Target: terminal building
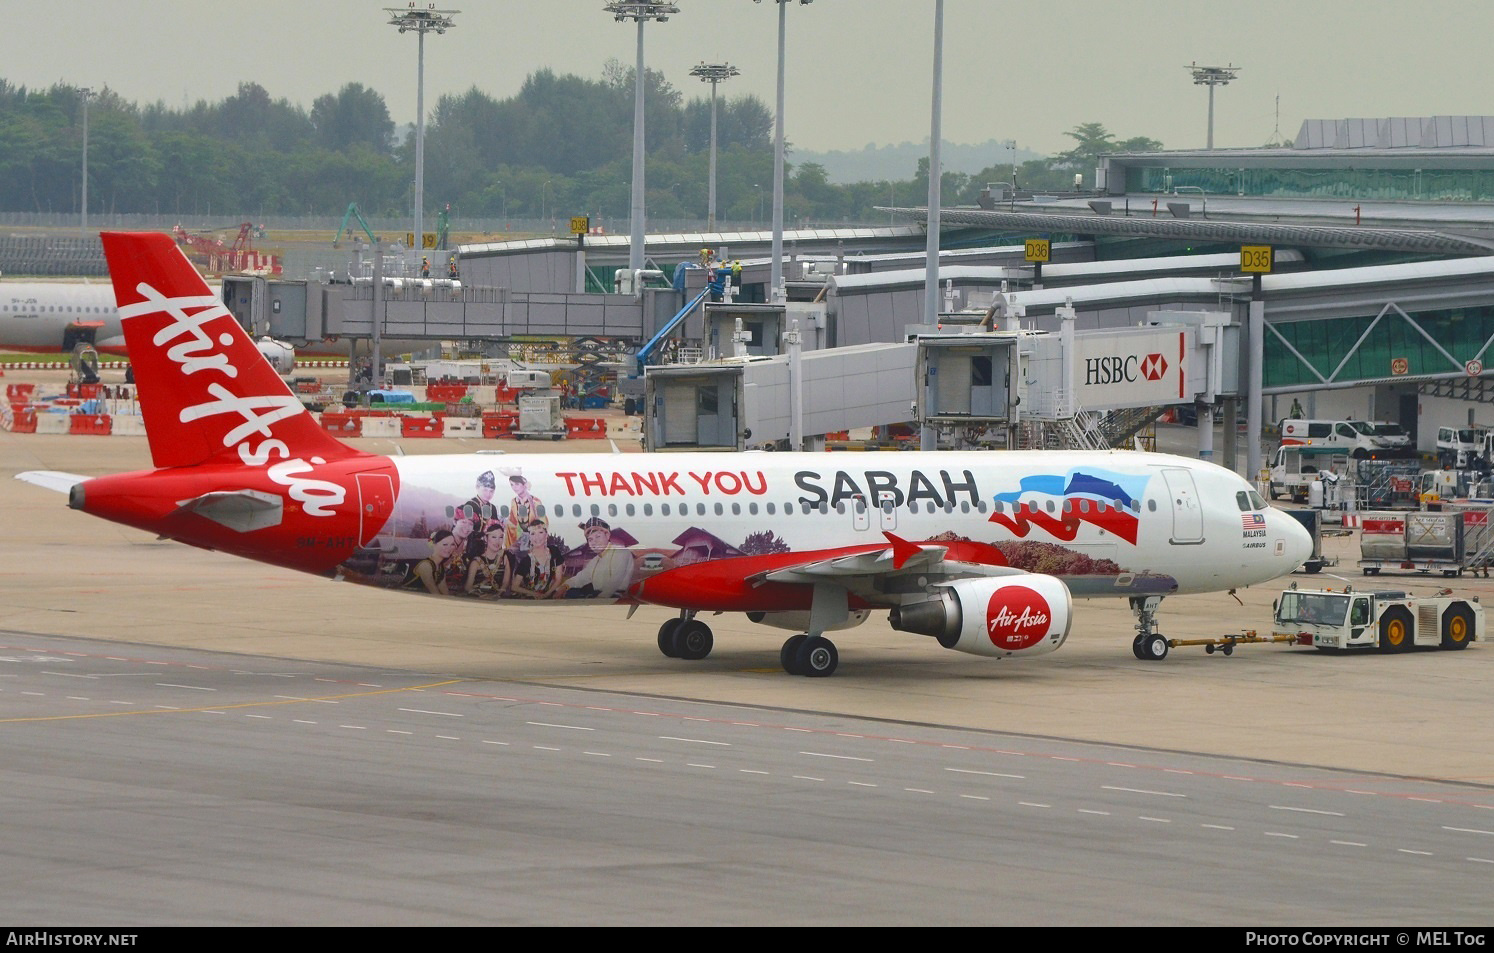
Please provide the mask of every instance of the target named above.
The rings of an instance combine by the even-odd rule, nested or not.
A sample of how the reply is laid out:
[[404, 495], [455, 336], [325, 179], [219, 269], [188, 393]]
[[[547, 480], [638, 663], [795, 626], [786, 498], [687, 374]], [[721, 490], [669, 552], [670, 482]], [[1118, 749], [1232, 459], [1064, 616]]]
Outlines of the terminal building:
[[[1200, 388], [1173, 401], [1269, 424], [1297, 400], [1309, 416], [1395, 421], [1429, 450], [1438, 426], [1494, 423], [1485, 365], [1494, 327], [1494, 117], [1306, 121], [1293, 144], [1277, 148], [1124, 154], [1102, 157], [1092, 191], [1024, 196], [994, 190], [976, 207], [939, 210], [941, 327], [921, 329], [927, 208], [888, 209], [901, 224], [867, 228], [790, 230], [784, 236], [786, 286], [779, 301], [768, 286], [770, 235], [767, 231], [649, 236], [647, 270], [625, 276], [626, 239], [595, 236], [462, 246], [459, 289], [406, 284], [377, 295], [369, 284], [339, 283], [307, 289], [305, 307], [285, 306], [272, 314], [243, 294], [243, 318], [280, 336], [366, 338], [378, 317], [383, 336], [414, 340], [609, 341], [623, 371], [653, 341], [644, 363], [671, 362], [657, 380], [695, 380], [695, 401], [719, 417], [708, 425], [683, 419], [688, 400], [679, 393], [654, 393], [643, 406], [668, 408], [670, 444], [699, 433], [712, 446], [744, 446], [742, 421], [784, 418], [780, 410], [723, 422], [716, 393], [751, 401], [751, 384], [700, 383], [715, 363], [789, 360], [791, 350], [864, 349], [867, 372], [905, 373], [928, 362], [886, 353], [885, 347], [979, 323], [990, 329], [1061, 336], [1067, 308], [1072, 332], [1080, 336], [1148, 326], [1158, 314], [1225, 315], [1224, 326], [1238, 329], [1218, 353], [1231, 372], [1190, 378]], [[704, 248], [733, 271], [728, 302], [705, 292], [711, 273], [698, 265]], [[1275, 266], [1257, 281], [1241, 269], [1241, 246], [1270, 246]], [[1025, 241], [1047, 238], [1051, 256], [1039, 268], [1026, 260]], [[810, 428], [844, 429], [815, 405]], [[1258, 345], [1245, 332], [1254, 308], [1263, 317]], [[901, 395], [926, 391], [911, 380], [884, 390]], [[856, 379], [856, 365], [836, 361], [837, 379]], [[1032, 404], [1069, 408], [1073, 401], [1051, 395]], [[1252, 379], [1262, 405], [1249, 407]]]

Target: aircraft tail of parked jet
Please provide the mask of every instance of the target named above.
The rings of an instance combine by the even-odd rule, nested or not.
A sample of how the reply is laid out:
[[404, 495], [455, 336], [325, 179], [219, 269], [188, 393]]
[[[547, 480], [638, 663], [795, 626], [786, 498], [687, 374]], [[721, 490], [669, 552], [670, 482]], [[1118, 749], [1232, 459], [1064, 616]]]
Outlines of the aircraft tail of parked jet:
[[105, 233], [104, 243], [136, 375], [155, 470], [88, 479], [43, 471], [19, 475], [30, 483], [70, 491], [71, 507], [184, 542], [369, 586], [489, 603], [499, 611], [516, 600], [560, 607], [580, 602], [667, 606], [679, 612], [659, 628], [658, 648], [673, 659], [704, 659], [715, 639], [700, 613], [743, 612], [753, 621], [795, 632], [780, 649], [780, 663], [789, 673], [823, 677], [837, 670], [838, 650], [824, 635], [885, 611], [894, 629], [932, 637], [942, 647], [993, 658], [1039, 655], [1059, 649], [1072, 629], [1074, 597], [1127, 597], [1139, 617], [1132, 650], [1141, 658], [1162, 658], [1168, 649], [1154, 618], [1163, 595], [1224, 590], [1266, 581], [1296, 568], [1310, 554], [1310, 539], [1295, 519], [1272, 509], [1238, 475], [1198, 460], [1129, 451], [928, 453], [847, 456], [795, 453], [569, 454], [388, 457], [351, 449], [319, 428], [167, 236]]

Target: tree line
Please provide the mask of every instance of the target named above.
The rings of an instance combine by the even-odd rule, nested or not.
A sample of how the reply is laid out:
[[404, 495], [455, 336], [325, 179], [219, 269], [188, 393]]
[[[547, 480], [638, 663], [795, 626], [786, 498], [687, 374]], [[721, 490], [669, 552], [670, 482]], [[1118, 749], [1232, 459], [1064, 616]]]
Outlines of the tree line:
[[[308, 110], [247, 81], [226, 99], [172, 109], [162, 102], [139, 106], [104, 88], [87, 99], [89, 214], [219, 215], [259, 220], [272, 215], [338, 215], [354, 202], [368, 215], [408, 215], [413, 193], [414, 129], [399, 134], [381, 95], [355, 81], [315, 99]], [[607, 222], [627, 219], [630, 198], [634, 70], [610, 59], [597, 79], [537, 70], [513, 96], [499, 100], [478, 89], [440, 97], [427, 119], [424, 192], [429, 213], [449, 205], [454, 217], [528, 220], [589, 214]], [[68, 213], [80, 210], [85, 92], [66, 83], [35, 91], [0, 79], [0, 211]], [[648, 204], [651, 219], [704, 219], [707, 202], [710, 105], [708, 96], [688, 99], [658, 72], [645, 70]], [[761, 99], [749, 95], [718, 99], [718, 222], [762, 224], [771, 213], [773, 116]], [[922, 206], [928, 189], [926, 158], [903, 180], [834, 184], [818, 163], [793, 163], [791, 151], [785, 185], [785, 224], [880, 222], [877, 205]], [[1077, 143], [1072, 150], [1017, 166], [995, 164], [975, 174], [946, 172], [940, 186], [945, 205], [974, 204], [986, 183], [1016, 179], [1021, 189], [1071, 189], [1073, 172], [1091, 173], [1100, 153], [1160, 149], [1161, 143], [1142, 137], [1119, 141], [1099, 123], [1084, 123], [1065, 134]]]

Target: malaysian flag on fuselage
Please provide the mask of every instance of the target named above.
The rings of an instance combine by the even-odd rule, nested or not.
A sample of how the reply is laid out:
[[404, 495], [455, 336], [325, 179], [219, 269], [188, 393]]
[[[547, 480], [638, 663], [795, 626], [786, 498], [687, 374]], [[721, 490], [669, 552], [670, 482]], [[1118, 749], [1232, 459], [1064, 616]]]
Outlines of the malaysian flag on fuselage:
[[989, 521], [1005, 527], [1017, 538], [1026, 538], [1031, 526], [1037, 526], [1054, 538], [1066, 541], [1075, 540], [1081, 523], [1093, 525], [1132, 544], [1136, 543], [1139, 524], [1138, 511], [1151, 475], [1118, 472], [1093, 467], [1074, 468], [1064, 473], [1036, 474], [1020, 477], [1018, 490], [994, 494], [992, 502], [1011, 506], [1011, 513], [1000, 505]]
[[1242, 528], [1247, 530], [1254, 529], [1264, 529], [1266, 525], [1264, 515], [1257, 513], [1247, 513], [1242, 515]]

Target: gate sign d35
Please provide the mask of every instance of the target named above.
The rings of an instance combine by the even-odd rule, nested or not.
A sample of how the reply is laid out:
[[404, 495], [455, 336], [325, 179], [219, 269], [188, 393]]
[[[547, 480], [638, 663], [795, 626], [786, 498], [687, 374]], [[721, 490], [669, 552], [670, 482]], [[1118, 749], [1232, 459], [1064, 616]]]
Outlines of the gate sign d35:
[[1254, 246], [1241, 246], [1241, 271], [1248, 273], [1270, 273], [1274, 262], [1273, 249], [1270, 245]]
[[1047, 239], [1027, 239], [1024, 244], [1026, 261], [1045, 263], [1050, 260], [1051, 240]]

